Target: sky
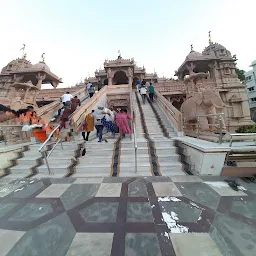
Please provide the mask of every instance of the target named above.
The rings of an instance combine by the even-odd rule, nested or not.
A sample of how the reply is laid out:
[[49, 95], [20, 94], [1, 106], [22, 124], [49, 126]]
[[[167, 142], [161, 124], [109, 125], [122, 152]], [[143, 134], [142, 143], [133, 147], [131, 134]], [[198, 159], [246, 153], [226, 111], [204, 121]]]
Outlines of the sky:
[[103, 68], [104, 59], [112, 60], [117, 58], [119, 49], [123, 58], [133, 58], [139, 67], [144, 65], [148, 73], [156, 71], [159, 77], [174, 77], [174, 72], [182, 63], [189, 51], [192, 43], [195, 51], [201, 52], [208, 44], [208, 31], [211, 31], [212, 41], [220, 43], [238, 57], [237, 65], [240, 69], [249, 70], [251, 62], [256, 59], [255, 35], [255, 20], [256, 0], [128, 0], [18, 0], [0, 0], [1, 11], [0, 20], [0, 69], [14, 59], [22, 56], [20, 49], [26, 44], [27, 59], [34, 64], [39, 63], [41, 54], [45, 52], [45, 61], [53, 73], [62, 78], [63, 82], [62, 87], [68, 87], [73, 86], [89, 75], [94, 76], [95, 69]]

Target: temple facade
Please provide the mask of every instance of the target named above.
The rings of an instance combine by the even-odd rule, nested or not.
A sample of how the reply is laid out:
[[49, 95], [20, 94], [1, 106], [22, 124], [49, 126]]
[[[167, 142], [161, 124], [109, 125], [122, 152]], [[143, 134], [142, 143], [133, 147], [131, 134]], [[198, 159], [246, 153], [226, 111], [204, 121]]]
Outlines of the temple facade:
[[[131, 88], [136, 88], [135, 84], [137, 80], [144, 80], [148, 83], [153, 82], [158, 91], [179, 110], [180, 110], [183, 103], [195, 93], [199, 93], [206, 89], [212, 90], [219, 95], [223, 103], [217, 111], [217, 113], [224, 113], [225, 123], [228, 131], [233, 132], [239, 126], [252, 124], [249, 108], [247, 95], [244, 84], [240, 82], [236, 73], [236, 57], [231, 55], [230, 51], [220, 44], [214, 43], [209, 39], [209, 45], [204, 49], [202, 53], [195, 51], [192, 45], [190, 51], [183, 62], [175, 73], [178, 78], [177, 80], [171, 79], [161, 78], [155, 73], [147, 73], [144, 67], [138, 67], [133, 59], [123, 59], [120, 53], [116, 60], [105, 60], [104, 65], [104, 69], [95, 70], [95, 76], [86, 78], [84, 82], [68, 90], [72, 93], [80, 89], [85, 88], [86, 83], [91, 82], [98, 90], [105, 86], [120, 85], [127, 84]], [[26, 59], [26, 55], [24, 53], [22, 57], [8, 63], [2, 70], [0, 74], [0, 103], [9, 106], [13, 109], [23, 108], [29, 105], [40, 107], [58, 99], [65, 93], [66, 89], [56, 89], [59, 83], [62, 83], [62, 79], [55, 75], [46, 64], [42, 54], [42, 60], [38, 63], [34, 65]], [[47, 83], [53, 85], [53, 90], [41, 90], [41, 85]]]
[[[212, 90], [217, 92], [221, 98], [223, 103], [222, 107], [216, 111], [225, 113], [225, 121], [228, 131], [233, 132], [240, 126], [252, 124], [245, 86], [238, 78], [236, 71], [236, 55], [232, 56], [230, 51], [220, 44], [211, 42], [211, 39], [208, 46], [204, 49], [202, 53], [194, 51], [192, 46], [190, 52], [186, 57], [184, 61], [175, 73], [179, 80], [184, 82], [186, 90], [186, 98], [189, 98], [195, 91], [199, 92], [206, 89]], [[194, 77], [194, 75], [200, 73], [200, 80], [194, 81], [190, 80], [188, 85], [187, 77]]]
[[90, 82], [97, 88], [101, 88], [106, 85], [110, 85], [129, 84], [135, 88], [135, 84], [136, 80], [143, 80], [143, 79], [147, 82], [152, 82], [156, 83], [159, 79], [156, 73], [146, 73], [145, 67], [139, 67], [135, 64], [134, 59], [123, 59], [120, 54], [116, 60], [105, 60], [104, 65], [104, 69], [100, 69], [95, 71], [95, 76], [86, 78], [84, 82], [86, 83]]
[[[235, 70], [236, 68], [236, 57], [231, 55], [230, 51], [220, 44], [211, 42], [209, 38], [209, 45], [204, 49], [202, 53], [195, 51], [192, 45], [190, 51], [181, 65], [175, 73], [178, 78], [178, 81], [158, 77], [156, 73], [147, 73], [144, 67], [138, 67], [135, 63], [133, 59], [123, 59], [120, 54], [116, 60], [106, 60], [104, 63], [104, 69], [96, 70], [94, 77], [85, 78], [85, 83], [91, 82], [97, 88], [101, 88], [106, 85], [111, 85], [128, 84], [134, 88], [137, 79], [149, 82], [153, 82], [156, 88], [163, 95], [179, 110], [184, 101], [191, 96], [195, 91], [198, 92], [204, 89], [214, 90], [221, 97], [223, 105], [216, 111], [219, 113], [224, 113], [227, 131], [234, 132], [239, 126], [252, 124], [249, 108], [245, 85], [239, 80]], [[189, 80], [185, 78], [191, 77], [199, 72], [200, 79]]]
[[0, 104], [8, 106], [15, 110], [27, 107], [29, 104], [37, 108], [37, 97], [41, 90], [42, 84], [51, 84], [53, 88], [57, 88], [58, 84], [63, 82], [60, 78], [50, 71], [50, 69], [44, 61], [44, 57], [39, 63], [33, 65], [31, 62], [26, 59], [26, 55], [23, 55], [22, 58], [15, 59], [6, 65], [2, 70], [0, 74]]

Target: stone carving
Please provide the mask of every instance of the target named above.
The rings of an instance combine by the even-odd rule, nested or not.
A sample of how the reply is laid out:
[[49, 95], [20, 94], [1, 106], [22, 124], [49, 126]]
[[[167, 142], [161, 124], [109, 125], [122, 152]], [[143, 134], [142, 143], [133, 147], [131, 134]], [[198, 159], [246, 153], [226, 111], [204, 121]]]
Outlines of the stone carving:
[[46, 74], [41, 72], [40, 72], [36, 74], [36, 78], [38, 79], [38, 82], [36, 86], [38, 86], [36, 87], [40, 89], [42, 84], [42, 81], [46, 78]]
[[133, 73], [132, 68], [128, 68], [128, 77], [132, 77]]
[[111, 107], [129, 107], [130, 101], [127, 99], [113, 99], [108, 101], [108, 105], [109, 109]]
[[113, 73], [110, 67], [107, 72], [108, 78], [113, 78]]
[[[189, 98], [181, 105], [181, 111], [185, 120], [187, 124], [185, 128], [189, 130], [193, 130], [197, 127], [195, 125], [197, 121], [195, 115], [201, 115], [216, 114], [216, 108], [221, 109], [223, 108], [223, 103], [220, 97], [218, 92], [209, 89], [205, 89], [204, 91], [195, 93]], [[210, 117], [199, 117], [201, 127], [199, 128], [203, 131], [212, 131], [216, 130], [215, 123], [216, 125], [216, 117]], [[223, 130], [227, 129], [226, 128], [223, 118], [221, 120]]]

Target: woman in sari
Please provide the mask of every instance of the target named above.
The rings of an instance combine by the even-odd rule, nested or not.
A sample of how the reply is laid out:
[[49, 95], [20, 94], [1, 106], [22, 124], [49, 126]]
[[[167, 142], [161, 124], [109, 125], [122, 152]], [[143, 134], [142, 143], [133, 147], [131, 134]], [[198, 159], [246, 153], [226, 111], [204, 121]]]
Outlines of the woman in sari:
[[131, 115], [129, 114], [127, 114], [127, 110], [122, 108], [120, 112], [116, 114], [115, 121], [119, 129], [119, 132], [121, 136], [125, 137], [125, 134], [131, 134], [131, 130], [129, 126], [128, 120], [132, 120], [134, 122]]

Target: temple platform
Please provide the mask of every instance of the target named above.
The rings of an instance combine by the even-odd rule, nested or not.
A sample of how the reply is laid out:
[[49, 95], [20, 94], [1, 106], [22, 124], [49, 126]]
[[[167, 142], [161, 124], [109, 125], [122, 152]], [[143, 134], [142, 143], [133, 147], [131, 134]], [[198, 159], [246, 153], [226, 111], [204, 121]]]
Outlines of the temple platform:
[[255, 199], [256, 187], [254, 183], [249, 184], [237, 179], [240, 186], [238, 191], [234, 191], [223, 181], [224, 177], [212, 177], [206, 176], [138, 177], [77, 178], [13, 179], [7, 176], [0, 179], [0, 225], [1, 255], [15, 256], [20, 255], [58, 255], [115, 256], [130, 255], [148, 256], [179, 255], [255, 255], [256, 211]]

